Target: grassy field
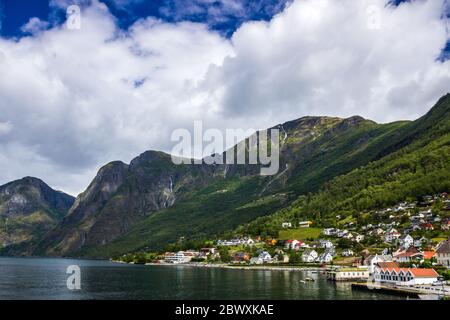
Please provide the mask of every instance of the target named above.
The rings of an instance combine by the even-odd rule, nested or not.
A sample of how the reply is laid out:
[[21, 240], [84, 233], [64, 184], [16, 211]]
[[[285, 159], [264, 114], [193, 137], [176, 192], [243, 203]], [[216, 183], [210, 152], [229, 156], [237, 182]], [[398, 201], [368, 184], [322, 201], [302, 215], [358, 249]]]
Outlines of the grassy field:
[[318, 228], [298, 228], [300, 229], [295, 229], [283, 230], [279, 232], [279, 239], [281, 240], [298, 239], [296, 240], [316, 239], [321, 235], [322, 229]]

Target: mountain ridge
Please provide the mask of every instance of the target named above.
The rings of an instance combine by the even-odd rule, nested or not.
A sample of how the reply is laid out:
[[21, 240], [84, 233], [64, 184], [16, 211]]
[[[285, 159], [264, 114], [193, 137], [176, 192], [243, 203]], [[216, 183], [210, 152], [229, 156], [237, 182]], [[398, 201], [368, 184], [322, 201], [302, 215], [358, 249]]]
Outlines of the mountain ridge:
[[121, 161], [114, 161], [103, 166], [86, 190], [78, 196], [67, 216], [32, 249], [33, 255], [104, 257], [146, 247], [159, 248], [182, 237], [202, 237], [230, 230], [263, 216], [268, 216], [288, 206], [301, 196], [319, 191], [326, 183], [385, 157], [416, 142], [428, 143], [434, 135], [446, 134], [448, 127], [442, 124], [441, 131], [433, 127], [448, 118], [448, 104], [450, 94], [446, 94], [425, 116], [413, 121], [398, 121], [382, 125], [357, 115], [347, 118], [311, 116], [303, 117], [271, 127], [280, 129], [280, 170], [277, 175], [266, 177], [259, 176], [259, 165], [174, 165], [169, 154], [160, 151], [150, 150], [142, 153], [127, 164]]

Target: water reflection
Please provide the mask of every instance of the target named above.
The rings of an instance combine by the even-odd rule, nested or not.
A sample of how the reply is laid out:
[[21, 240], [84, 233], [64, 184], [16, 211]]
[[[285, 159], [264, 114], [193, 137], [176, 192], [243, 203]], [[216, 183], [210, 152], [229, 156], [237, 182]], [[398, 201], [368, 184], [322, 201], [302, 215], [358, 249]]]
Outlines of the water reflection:
[[[195, 268], [184, 266], [137, 266], [111, 263], [107, 261], [100, 261], [57, 259], [22, 259], [0, 258], [0, 299], [296, 299], [399, 299], [393, 296], [381, 295], [375, 292], [353, 291], [348, 283], [334, 283], [327, 281], [325, 276], [319, 273], [292, 271], [237, 270], [210, 268]], [[81, 291], [69, 291], [66, 286], [66, 267], [76, 264], [81, 267]], [[308, 277], [315, 281], [305, 281]]]

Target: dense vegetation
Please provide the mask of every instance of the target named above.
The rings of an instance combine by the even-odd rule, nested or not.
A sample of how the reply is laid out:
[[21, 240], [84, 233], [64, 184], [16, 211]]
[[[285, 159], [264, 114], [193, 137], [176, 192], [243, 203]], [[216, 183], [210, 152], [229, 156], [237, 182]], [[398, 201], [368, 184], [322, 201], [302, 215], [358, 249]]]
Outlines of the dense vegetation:
[[310, 219], [323, 226], [336, 226], [336, 215], [343, 217], [352, 216], [361, 217], [368, 209], [382, 208], [406, 200], [415, 200], [422, 195], [431, 194], [450, 190], [450, 100], [448, 94], [445, 98], [441, 99], [433, 110], [424, 117], [401, 128], [393, 141], [396, 146], [404, 145], [408, 141], [408, 145], [365, 166], [356, 169], [347, 174], [339, 176], [324, 184], [320, 191], [301, 196], [288, 207], [282, 209], [272, 216], [260, 218], [249, 224], [238, 229], [239, 233], [278, 235], [282, 222]]

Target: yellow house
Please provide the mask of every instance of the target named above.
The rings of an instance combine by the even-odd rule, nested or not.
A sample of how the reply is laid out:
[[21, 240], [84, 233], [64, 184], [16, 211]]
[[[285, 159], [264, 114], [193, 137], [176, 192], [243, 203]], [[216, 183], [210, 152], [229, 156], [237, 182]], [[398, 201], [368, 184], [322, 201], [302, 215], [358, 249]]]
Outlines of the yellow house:
[[309, 228], [313, 222], [311, 221], [300, 221], [299, 223], [299, 227], [302, 228]]

